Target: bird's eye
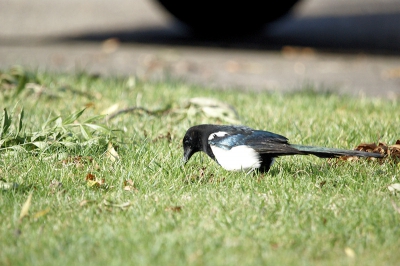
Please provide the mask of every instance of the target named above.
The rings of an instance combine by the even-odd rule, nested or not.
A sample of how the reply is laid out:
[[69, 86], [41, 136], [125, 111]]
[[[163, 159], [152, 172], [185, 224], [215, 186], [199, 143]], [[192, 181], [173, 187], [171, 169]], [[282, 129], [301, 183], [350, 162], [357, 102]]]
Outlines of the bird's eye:
[[215, 134], [213, 134], [213, 138], [217, 138], [217, 135]]

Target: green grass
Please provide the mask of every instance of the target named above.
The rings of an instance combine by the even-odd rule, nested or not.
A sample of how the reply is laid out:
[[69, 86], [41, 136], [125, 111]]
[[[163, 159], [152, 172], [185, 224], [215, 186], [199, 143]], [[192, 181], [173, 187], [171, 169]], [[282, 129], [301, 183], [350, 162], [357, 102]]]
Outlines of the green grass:
[[[352, 149], [362, 142], [394, 142], [400, 138], [400, 105], [398, 101], [340, 96], [330, 93], [316, 93], [309, 87], [298, 93], [245, 93], [238, 91], [217, 91], [173, 81], [162, 83], [144, 82], [134, 78], [102, 78], [79, 73], [72, 75], [27, 72], [22, 69], [1, 72], [0, 101], [13, 120], [8, 135], [16, 137], [18, 117], [23, 107], [24, 115], [20, 136], [29, 136], [33, 132], [43, 132], [41, 126], [52, 117], [66, 117], [87, 107], [78, 122], [98, 115], [115, 104], [120, 108], [139, 106], [149, 110], [169, 110], [152, 114], [138, 111], [122, 114], [109, 121], [102, 117], [95, 122], [117, 131], [92, 133], [99, 141], [85, 145], [86, 138], [78, 128], [67, 128], [76, 144], [73, 148], [55, 145], [50, 149], [41, 150], [33, 146], [26, 151], [10, 149], [11, 144], [4, 143], [0, 151], [0, 173], [2, 188], [0, 192], [0, 265], [266, 265], [397, 265], [400, 260], [400, 215], [392, 205], [400, 205], [400, 196], [389, 191], [388, 185], [399, 182], [399, 163], [380, 164], [363, 160], [352, 162], [329, 161], [310, 156], [280, 157], [267, 175], [246, 175], [241, 172], [227, 172], [203, 154], [196, 154], [185, 167], [181, 167], [182, 148], [181, 141], [187, 128], [198, 123], [225, 123], [223, 117], [213, 117], [186, 103], [191, 97], [210, 97], [229, 104], [236, 109], [241, 123], [254, 128], [267, 130], [287, 136], [292, 143]], [[105, 154], [108, 140], [116, 147], [120, 159], [114, 162]], [[20, 219], [21, 211], [31, 192], [32, 198], [27, 215]], [[89, 173], [102, 184], [98, 186], [85, 180]]]

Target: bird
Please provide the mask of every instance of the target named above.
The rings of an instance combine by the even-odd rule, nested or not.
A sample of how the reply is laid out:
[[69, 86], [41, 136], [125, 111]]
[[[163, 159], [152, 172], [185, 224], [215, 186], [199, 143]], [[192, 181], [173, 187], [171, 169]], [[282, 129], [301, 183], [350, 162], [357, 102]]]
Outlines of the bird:
[[260, 130], [256, 130], [246, 126], [230, 125], [201, 124], [191, 127], [187, 130], [183, 139], [183, 163], [186, 164], [193, 155], [198, 152], [203, 152], [225, 169], [229, 171], [248, 170], [250, 171], [258, 169], [261, 173], [267, 173], [277, 157], [291, 155], [314, 155], [321, 158], [333, 158], [341, 156], [348, 156], [367, 157], [382, 158], [383, 154], [360, 151], [321, 147], [290, 144], [287, 138], [281, 135], [267, 131]]

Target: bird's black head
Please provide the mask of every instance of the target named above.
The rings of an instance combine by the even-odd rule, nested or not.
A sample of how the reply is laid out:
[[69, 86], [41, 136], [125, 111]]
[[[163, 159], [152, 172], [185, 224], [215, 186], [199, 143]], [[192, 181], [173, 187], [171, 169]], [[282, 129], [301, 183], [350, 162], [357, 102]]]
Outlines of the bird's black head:
[[185, 164], [191, 157], [191, 156], [197, 152], [201, 151], [202, 145], [202, 135], [200, 131], [195, 128], [191, 127], [186, 133], [183, 139], [183, 147], [184, 151], [183, 160]]
[[218, 126], [214, 125], [210, 125], [204, 124], [206, 125], [200, 125], [194, 126], [188, 129], [183, 139], [183, 143], [184, 155], [183, 160], [185, 164], [189, 160], [192, 155], [199, 151], [203, 151], [213, 159], [215, 160], [215, 156], [214, 156], [208, 143], [208, 138], [211, 133], [217, 131]]

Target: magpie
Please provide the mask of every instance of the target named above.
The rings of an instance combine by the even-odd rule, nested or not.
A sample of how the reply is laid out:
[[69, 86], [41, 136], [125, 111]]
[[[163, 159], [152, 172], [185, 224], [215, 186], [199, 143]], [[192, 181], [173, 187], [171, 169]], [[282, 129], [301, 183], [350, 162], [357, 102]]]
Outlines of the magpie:
[[233, 171], [238, 170], [250, 170], [259, 169], [260, 172], [268, 172], [275, 159], [280, 156], [293, 155], [314, 155], [321, 158], [332, 158], [340, 156], [374, 157], [379, 158], [384, 157], [379, 153], [374, 153], [359, 151], [320, 147], [297, 145], [290, 144], [286, 137], [271, 132], [253, 129], [245, 126], [204, 124], [190, 127], [183, 138], [183, 147], [184, 151], [183, 162], [186, 163], [196, 152], [203, 151], [225, 169]]

